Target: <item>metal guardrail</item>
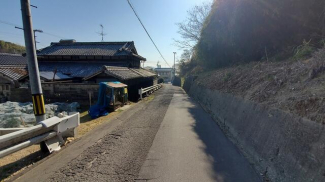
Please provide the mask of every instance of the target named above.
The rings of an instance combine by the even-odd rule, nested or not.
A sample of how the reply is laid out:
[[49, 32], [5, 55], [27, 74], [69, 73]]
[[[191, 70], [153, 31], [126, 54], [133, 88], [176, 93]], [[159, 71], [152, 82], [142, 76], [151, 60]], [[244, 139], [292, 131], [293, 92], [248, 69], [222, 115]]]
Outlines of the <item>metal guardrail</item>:
[[[37, 125], [32, 127], [21, 129], [12, 130], [13, 132], [5, 134], [0, 136], [0, 158], [4, 157], [10, 154], [27, 147], [39, 143], [44, 142], [47, 148], [50, 153], [61, 149], [61, 147], [64, 143], [63, 137], [73, 137], [77, 134], [75, 129], [80, 125], [80, 118], [79, 113], [76, 113], [62, 118], [54, 117], [50, 118], [41, 122]], [[9, 131], [6, 128], [5, 131]]]
[[149, 93], [150, 94], [159, 89], [162, 87], [162, 84], [158, 84], [150, 87], [144, 88], [139, 89], [138, 92], [140, 96], [141, 101], [143, 97], [142, 98], [143, 94], [147, 93], [147, 94]]

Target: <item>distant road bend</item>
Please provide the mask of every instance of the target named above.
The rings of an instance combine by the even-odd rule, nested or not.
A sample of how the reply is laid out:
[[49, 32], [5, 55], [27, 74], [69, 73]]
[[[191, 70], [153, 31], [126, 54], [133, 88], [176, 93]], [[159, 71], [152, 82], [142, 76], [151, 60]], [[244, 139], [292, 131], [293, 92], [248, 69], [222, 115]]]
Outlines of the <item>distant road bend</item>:
[[92, 131], [81, 139], [73, 143], [63, 150], [40, 163], [20, 177], [15, 181], [132, 181], [147, 181], [172, 182], [187, 181], [200, 182], [219, 181], [250, 182], [261, 181], [260, 177], [235, 146], [227, 139], [219, 128], [206, 112], [188, 97], [181, 88], [165, 85], [162, 89], [155, 93], [153, 101], [143, 101], [125, 111], [108, 123]]

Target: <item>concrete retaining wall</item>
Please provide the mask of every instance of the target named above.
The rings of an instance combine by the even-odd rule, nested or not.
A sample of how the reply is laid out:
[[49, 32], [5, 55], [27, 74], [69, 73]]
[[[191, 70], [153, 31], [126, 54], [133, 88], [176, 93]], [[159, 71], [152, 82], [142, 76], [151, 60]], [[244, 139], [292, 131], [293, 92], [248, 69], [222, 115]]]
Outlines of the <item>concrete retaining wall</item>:
[[212, 116], [227, 135], [232, 139], [248, 158], [256, 166], [258, 171], [264, 174], [273, 181], [301, 181], [305, 182], [310, 181], [325, 181], [325, 137], [324, 126], [315, 122], [275, 109], [270, 109], [262, 105], [213, 90], [210, 90], [198, 85], [190, 80], [185, 85], [190, 96], [199, 102]]

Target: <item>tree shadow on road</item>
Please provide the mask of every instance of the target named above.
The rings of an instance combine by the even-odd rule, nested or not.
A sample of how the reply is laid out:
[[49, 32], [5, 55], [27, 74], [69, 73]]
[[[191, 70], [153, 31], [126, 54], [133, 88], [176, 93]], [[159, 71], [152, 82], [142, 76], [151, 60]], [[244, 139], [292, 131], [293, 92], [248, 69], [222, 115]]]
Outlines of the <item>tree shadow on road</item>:
[[195, 122], [192, 126], [193, 131], [196, 133], [198, 138], [203, 142], [205, 146], [200, 149], [207, 155], [208, 161], [212, 166], [212, 174], [211, 174], [216, 181], [227, 182], [237, 181], [246, 182], [250, 182], [261, 181], [256, 172], [234, 144], [227, 138], [217, 124], [211, 117], [211, 116], [204, 111], [201, 106], [192, 100], [192, 99], [188, 97], [183, 100], [191, 103], [191, 107], [188, 107], [188, 111], [195, 120]]

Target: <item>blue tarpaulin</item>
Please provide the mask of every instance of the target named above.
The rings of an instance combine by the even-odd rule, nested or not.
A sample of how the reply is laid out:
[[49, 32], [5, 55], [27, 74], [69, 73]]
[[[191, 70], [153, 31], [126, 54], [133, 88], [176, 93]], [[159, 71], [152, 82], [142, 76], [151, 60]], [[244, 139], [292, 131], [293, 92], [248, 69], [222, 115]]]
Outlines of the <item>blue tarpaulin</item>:
[[[105, 116], [109, 114], [107, 110], [107, 106], [108, 107], [110, 103], [114, 93], [113, 88], [109, 88], [105, 82], [101, 82], [100, 85], [98, 96], [98, 100], [96, 105], [91, 106], [88, 112], [92, 119], [99, 118], [97, 117]], [[107, 89], [111, 89], [110, 95], [107, 95], [106, 92]], [[113, 82], [116, 83], [121, 83], [119, 82]]]

